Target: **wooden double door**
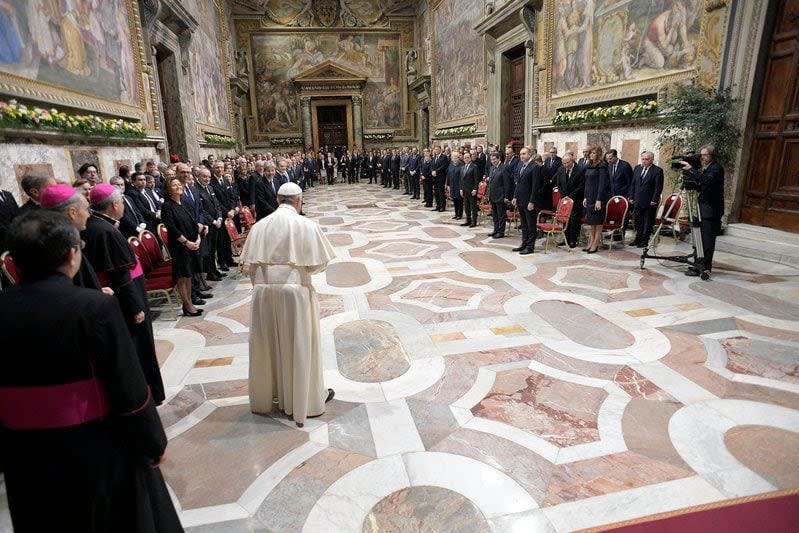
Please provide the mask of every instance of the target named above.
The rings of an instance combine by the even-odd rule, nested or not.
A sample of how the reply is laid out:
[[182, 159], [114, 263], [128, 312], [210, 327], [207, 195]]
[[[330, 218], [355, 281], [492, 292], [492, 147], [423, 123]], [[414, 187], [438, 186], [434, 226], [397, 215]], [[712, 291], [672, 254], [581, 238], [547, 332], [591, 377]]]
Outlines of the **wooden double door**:
[[799, 0], [780, 0], [781, 5], [769, 49], [769, 56], [751, 152], [741, 216], [743, 222], [799, 233], [799, 18]]
[[348, 147], [347, 134], [347, 127], [346, 106], [342, 105], [336, 106], [319, 106], [316, 111], [317, 115], [318, 133], [320, 146], [326, 146], [331, 147], [335, 146]]

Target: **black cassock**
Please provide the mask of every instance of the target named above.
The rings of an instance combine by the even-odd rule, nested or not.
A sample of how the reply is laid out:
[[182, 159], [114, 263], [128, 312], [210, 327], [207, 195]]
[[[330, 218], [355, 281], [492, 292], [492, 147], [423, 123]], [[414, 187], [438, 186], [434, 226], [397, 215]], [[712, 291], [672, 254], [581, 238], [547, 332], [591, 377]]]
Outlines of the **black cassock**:
[[117, 300], [96, 290], [79, 287], [63, 275], [57, 274], [40, 280], [22, 283], [0, 294], [0, 330], [4, 341], [0, 362], [0, 464], [4, 465], [8, 499], [13, 527], [18, 532], [66, 531], [167, 532], [182, 530], [159, 469], [150, 465], [165, 452], [167, 440]]
[[[84, 254], [94, 268], [101, 285], [110, 287], [114, 291], [134, 342], [142, 369], [153, 394], [155, 404], [161, 404], [165, 398], [164, 388], [156, 354], [150, 312], [141, 268], [125, 237], [114, 227], [112, 219], [94, 213], [89, 219], [85, 230], [80, 234], [85, 243]], [[142, 310], [146, 316], [143, 322], [136, 324], [132, 318]]]

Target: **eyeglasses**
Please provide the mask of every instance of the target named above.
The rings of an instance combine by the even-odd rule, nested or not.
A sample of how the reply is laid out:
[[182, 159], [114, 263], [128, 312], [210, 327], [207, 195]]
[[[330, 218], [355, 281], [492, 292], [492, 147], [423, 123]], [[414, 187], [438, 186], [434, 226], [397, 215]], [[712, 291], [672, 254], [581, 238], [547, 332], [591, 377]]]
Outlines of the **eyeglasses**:
[[77, 249], [79, 250], [83, 250], [85, 248], [86, 244], [82, 239], [79, 244], [76, 244], [71, 247]]

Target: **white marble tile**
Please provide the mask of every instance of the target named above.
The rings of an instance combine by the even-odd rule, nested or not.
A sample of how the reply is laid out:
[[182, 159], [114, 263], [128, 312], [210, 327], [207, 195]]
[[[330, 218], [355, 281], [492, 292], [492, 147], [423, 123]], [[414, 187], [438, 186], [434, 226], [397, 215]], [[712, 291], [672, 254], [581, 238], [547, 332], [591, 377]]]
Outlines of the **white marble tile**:
[[560, 449], [556, 461], [557, 465], [584, 460], [627, 451], [627, 449], [622, 430], [622, 417], [625, 409], [631, 398], [627, 395], [609, 395], [601, 405], [598, 415], [598, 429], [600, 440], [593, 442], [579, 444]]
[[434, 357], [427, 359], [419, 359], [411, 361], [410, 369], [402, 375], [394, 379], [380, 383], [385, 399], [389, 401], [410, 396], [416, 394], [425, 390], [436, 383], [443, 375], [445, 371], [445, 365], [443, 357]]
[[417, 430], [415, 423], [405, 400], [395, 400], [390, 402], [368, 403], [366, 407], [376, 451], [377, 458], [414, 451], [421, 451], [425, 449]]
[[437, 452], [406, 453], [404, 459], [411, 486], [434, 486], [441, 487], [457, 492], [470, 500], [488, 519], [508, 514], [518, 513], [538, 508], [538, 503], [515, 481], [505, 474], [483, 462], [459, 455]]
[[778, 490], [779, 488], [769, 482], [746, 467], [718, 471], [714, 472], [704, 473], [702, 477], [724, 494], [731, 498], [735, 498], [749, 496]]
[[555, 464], [561, 448], [537, 436], [515, 427], [507, 424], [479, 417], [473, 417], [464, 424], [463, 427], [477, 431], [481, 431], [487, 433], [509, 440], [541, 456], [551, 462]]
[[554, 533], [555, 530], [542, 509], [535, 510], [509, 515], [502, 516], [489, 520], [489, 525], [493, 533]]
[[335, 389], [336, 398], [343, 401], [359, 403], [378, 402], [385, 401], [385, 396], [379, 382], [374, 383], [356, 382], [345, 377], [336, 369], [324, 370], [324, 380], [326, 387]]
[[496, 378], [496, 372], [483, 367], [481, 367], [471, 388], [462, 396], [452, 404], [452, 406], [470, 409], [478, 403], [490, 392]]
[[566, 503], [551, 507], [544, 508], [543, 512], [558, 532], [567, 532], [585, 528], [594, 527], [640, 517], [723, 500], [725, 496], [707, 482], [698, 476], [686, 478], [608, 494]]
[[401, 455], [394, 455], [367, 463], [349, 472], [334, 482], [320, 498], [311, 510], [302, 529], [303, 533], [335, 532], [360, 532], [365, 517], [376, 503], [392, 493], [409, 486], [409, 480]]
[[671, 368], [660, 362], [651, 362], [644, 364], [631, 364], [631, 368], [668, 393], [682, 403], [687, 405], [698, 402], [718, 399], [715, 395], [705, 389]]
[[233, 503], [180, 511], [178, 515], [182, 525], [186, 528], [207, 524], [219, 523], [227, 521], [247, 518], [251, 515], [237, 503]]
[[193, 411], [174, 424], [165, 429], [166, 435], [169, 440], [172, 440], [181, 434], [200, 422], [213, 412], [218, 407], [210, 402], [205, 402]]

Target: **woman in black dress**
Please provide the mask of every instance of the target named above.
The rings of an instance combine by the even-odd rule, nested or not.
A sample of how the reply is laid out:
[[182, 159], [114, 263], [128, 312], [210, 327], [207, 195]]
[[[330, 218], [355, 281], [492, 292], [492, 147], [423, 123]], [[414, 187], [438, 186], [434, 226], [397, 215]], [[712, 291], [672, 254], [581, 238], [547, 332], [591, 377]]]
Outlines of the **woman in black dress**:
[[168, 241], [167, 245], [172, 259], [172, 273], [179, 294], [183, 303], [183, 316], [199, 316], [203, 311], [193, 305], [191, 295], [191, 279], [194, 273], [201, 271], [199, 251], [201, 240], [196, 219], [189, 206], [181, 201], [184, 191], [183, 183], [176, 177], [167, 178], [165, 185], [167, 195], [161, 210], [162, 220], [168, 232]]
[[585, 171], [585, 184], [583, 205], [587, 222], [590, 227], [590, 238], [588, 246], [583, 250], [588, 253], [596, 253], [601, 242], [601, 234], [605, 216], [606, 204], [610, 196], [610, 186], [607, 168], [604, 162], [602, 147], [596, 146], [589, 151], [589, 159]]

